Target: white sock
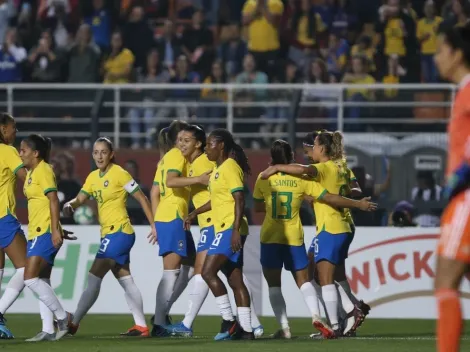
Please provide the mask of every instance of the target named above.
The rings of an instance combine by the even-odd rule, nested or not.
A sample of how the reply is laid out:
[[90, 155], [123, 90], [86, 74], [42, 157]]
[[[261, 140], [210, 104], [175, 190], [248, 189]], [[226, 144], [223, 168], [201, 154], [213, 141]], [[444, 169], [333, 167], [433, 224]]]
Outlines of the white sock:
[[339, 295], [341, 302], [342, 307], [346, 313], [350, 313], [354, 308], [354, 306], [353, 302], [352, 302], [342, 286], [337, 283], [337, 285], [336, 285]]
[[25, 286], [24, 279], [24, 267], [17, 269], [15, 273], [10, 279], [5, 290], [5, 291], [0, 300], [0, 313], [4, 315], [11, 305], [15, 302], [19, 295], [23, 290]]
[[338, 296], [336, 288], [334, 284], [322, 286], [322, 295], [325, 303], [326, 309], [332, 328], [334, 329], [338, 327]]
[[269, 296], [271, 305], [276, 318], [282, 329], [289, 328], [289, 325], [286, 310], [286, 304], [282, 294], [282, 291], [280, 287], [269, 287]]
[[215, 298], [217, 305], [219, 308], [220, 313], [223, 319], [227, 321], [234, 321], [233, 313], [231, 304], [229, 298], [228, 294], [226, 294]]
[[252, 327], [251, 316], [251, 308], [249, 307], [239, 307], [237, 308], [238, 316], [238, 320], [242, 328], [245, 332], [251, 332], [253, 331]]
[[86, 288], [83, 292], [78, 303], [76, 310], [73, 317], [73, 324], [78, 325], [83, 318], [96, 301], [99, 295], [102, 279], [96, 276], [91, 273], [88, 273], [88, 279]]
[[154, 323], [155, 325], [164, 326], [165, 324], [165, 317], [167, 313], [168, 301], [169, 301], [174, 290], [175, 284], [179, 274], [180, 270], [179, 269], [175, 270], [164, 270], [159, 284], [157, 289], [156, 298], [156, 303]]
[[326, 307], [322, 294], [322, 289], [320, 285], [314, 279], [309, 283], [311, 283], [315, 290], [316, 294], [317, 297], [324, 310], [328, 324], [331, 325], [330, 322]]
[[351, 288], [348, 281], [346, 280], [344, 281], [336, 282], [336, 284], [342, 287], [352, 304], [356, 305], [360, 302], [359, 301], [354, 295], [351, 290]]
[[[39, 301], [40, 317], [41, 315], [42, 325], [42, 331], [47, 333], [52, 335], [55, 331], [53, 322], [54, 318], [54, 313], [41, 301]], [[39, 279], [43, 281], [48, 285], [51, 286], [51, 284], [50, 279], [44, 278]]]
[[54, 314], [58, 320], [62, 320], [66, 319], [67, 315], [65, 311], [54, 292], [51, 286], [50, 286], [43, 281], [37, 277], [30, 279], [24, 281], [26, 286], [27, 286], [38, 296], [39, 300], [43, 302]]
[[0, 269], [0, 290], [1, 292], [1, 287], [4, 271], [4, 269]]
[[180, 271], [177, 280], [176, 280], [172, 294], [168, 302], [166, 314], [169, 314], [172, 306], [184, 291], [186, 288], [194, 273], [194, 267], [189, 266], [185, 265], [180, 266]]
[[143, 310], [143, 302], [140, 290], [139, 290], [134, 281], [132, 276], [130, 275], [123, 277], [119, 278], [118, 280], [125, 292], [125, 296], [130, 310], [133, 316], [136, 326], [147, 327]]
[[194, 284], [193, 289], [189, 297], [189, 306], [188, 310], [185, 315], [183, 321], [184, 327], [191, 328], [193, 323], [209, 292], [209, 287], [200, 274], [194, 276]]
[[252, 327], [256, 328], [262, 325], [258, 318], [256, 312], [255, 308], [254, 301], [251, 288], [247, 277], [243, 273], [243, 280], [248, 291], [250, 296], [251, 320]]
[[314, 288], [310, 282], [306, 282], [300, 287], [300, 291], [301, 291], [304, 297], [305, 302], [307, 305], [310, 311], [312, 317], [315, 316], [320, 316], [319, 300], [318, 299]]

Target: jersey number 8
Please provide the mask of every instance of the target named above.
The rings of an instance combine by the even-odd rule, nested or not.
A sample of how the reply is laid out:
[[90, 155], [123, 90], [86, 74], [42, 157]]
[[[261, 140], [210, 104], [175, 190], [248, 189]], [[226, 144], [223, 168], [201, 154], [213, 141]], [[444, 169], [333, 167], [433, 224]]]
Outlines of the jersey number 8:
[[280, 220], [287, 220], [292, 219], [292, 206], [293, 196], [292, 192], [271, 192], [272, 200], [272, 218]]
[[219, 232], [221, 233], [217, 233], [215, 237], [213, 243], [212, 241], [212, 246], [217, 247], [219, 245], [223, 235], [223, 233]]

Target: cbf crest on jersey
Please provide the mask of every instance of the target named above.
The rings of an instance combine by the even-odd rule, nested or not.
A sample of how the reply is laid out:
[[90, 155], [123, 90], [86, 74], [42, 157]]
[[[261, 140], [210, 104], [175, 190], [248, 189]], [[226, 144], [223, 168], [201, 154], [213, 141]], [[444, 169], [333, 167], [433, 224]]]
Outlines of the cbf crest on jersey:
[[193, 171], [194, 170], [190, 170], [189, 175], [189, 177], [192, 177]]
[[32, 178], [30, 176], [28, 180], [28, 184], [29, 186], [32, 182]]
[[109, 183], [109, 182], [107, 179], [104, 183], [104, 187], [108, 187]]
[[219, 177], [219, 173], [218, 171], [215, 175], [215, 176], [216, 181]]

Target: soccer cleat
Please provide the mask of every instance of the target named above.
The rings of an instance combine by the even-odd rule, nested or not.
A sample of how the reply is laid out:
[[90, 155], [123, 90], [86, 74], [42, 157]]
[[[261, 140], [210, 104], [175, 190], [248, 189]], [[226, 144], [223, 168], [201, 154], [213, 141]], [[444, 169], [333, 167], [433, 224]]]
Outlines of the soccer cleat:
[[320, 333], [314, 333], [308, 336], [310, 337], [310, 338], [315, 340], [319, 340], [324, 339], [323, 335]]
[[74, 332], [72, 333], [70, 329], [71, 326], [73, 325], [72, 322], [73, 317], [72, 314], [67, 312], [66, 315], [65, 319], [59, 320], [57, 320], [57, 331], [55, 335], [55, 339], [53, 340], [57, 341], [61, 339], [68, 334], [75, 334], [78, 329], [77, 325], [76, 328]]
[[214, 338], [215, 341], [229, 340], [235, 334], [236, 334], [239, 328], [239, 325], [237, 321], [229, 321], [223, 320], [222, 322], [220, 331]]
[[192, 337], [193, 335], [193, 330], [190, 328], [186, 327], [183, 323], [184, 322], [180, 322], [178, 323], [166, 326], [166, 330], [173, 336]]
[[262, 337], [264, 333], [264, 329], [262, 325], [259, 326], [254, 328], [253, 327], [253, 331], [255, 338], [256, 339], [260, 338]]
[[362, 313], [363, 313], [364, 317], [368, 315], [371, 309], [371, 307], [362, 300], [361, 299], [357, 305], [357, 306]]
[[56, 334], [54, 333], [50, 334], [46, 332], [42, 331], [35, 336], [29, 339], [25, 340], [27, 342], [31, 342], [50, 341], [54, 341], [56, 337]]
[[315, 315], [312, 320], [312, 325], [321, 333], [324, 338], [329, 339], [334, 338], [334, 330], [326, 323], [319, 316]]
[[154, 324], [151, 333], [151, 337], [167, 337], [169, 336], [169, 332], [163, 326], [157, 325]]
[[150, 335], [150, 333], [148, 327], [144, 327], [136, 325], [132, 327], [126, 332], [120, 334], [120, 336], [124, 336], [141, 337], [149, 337]]
[[350, 312], [347, 315], [345, 319], [345, 326], [343, 330], [343, 334], [346, 335], [353, 332], [361, 325], [364, 320], [365, 317], [362, 311], [356, 306], [354, 306], [354, 309]]
[[165, 323], [166, 327], [168, 325], [172, 325], [172, 320], [171, 316], [167, 314], [165, 317]]
[[231, 337], [231, 340], [254, 340], [255, 338], [255, 336], [253, 332], [247, 332], [242, 329], [240, 329], [240, 331], [235, 334]]
[[292, 337], [291, 332], [289, 327], [281, 329], [277, 331], [275, 332], [277, 333], [272, 334], [270, 337], [274, 339], [291, 339]]
[[3, 314], [0, 313], [0, 339], [13, 339], [14, 337], [12, 333], [6, 326], [6, 320], [3, 315]]

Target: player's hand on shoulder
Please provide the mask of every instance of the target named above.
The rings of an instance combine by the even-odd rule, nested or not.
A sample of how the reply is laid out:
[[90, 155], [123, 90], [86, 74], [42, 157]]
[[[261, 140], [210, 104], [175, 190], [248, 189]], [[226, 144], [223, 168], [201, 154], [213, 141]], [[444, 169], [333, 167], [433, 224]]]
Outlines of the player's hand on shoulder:
[[378, 204], [370, 201], [371, 199], [371, 197], [364, 197], [366, 198], [362, 198], [359, 202], [360, 202], [360, 206], [359, 208], [363, 211], [373, 211], [377, 210]]
[[265, 180], [269, 178], [271, 176], [278, 172], [276, 166], [269, 166], [268, 168], [261, 173], [261, 179]]
[[70, 231], [63, 229], [63, 239], [66, 240], [77, 240], [77, 237], [73, 235], [74, 233]]
[[204, 173], [199, 176], [198, 177], [198, 183], [206, 186], [210, 183], [209, 182], [212, 171], [209, 171]]
[[64, 204], [63, 208], [63, 212], [64, 216], [69, 217], [73, 215], [74, 210], [72, 206], [69, 202], [68, 202]]
[[149, 235], [146, 237], [149, 239], [149, 243], [153, 245], [155, 245], [157, 243], [158, 237], [157, 239], [157, 234], [156, 229], [154, 224], [152, 224], [151, 227], [151, 231]]

